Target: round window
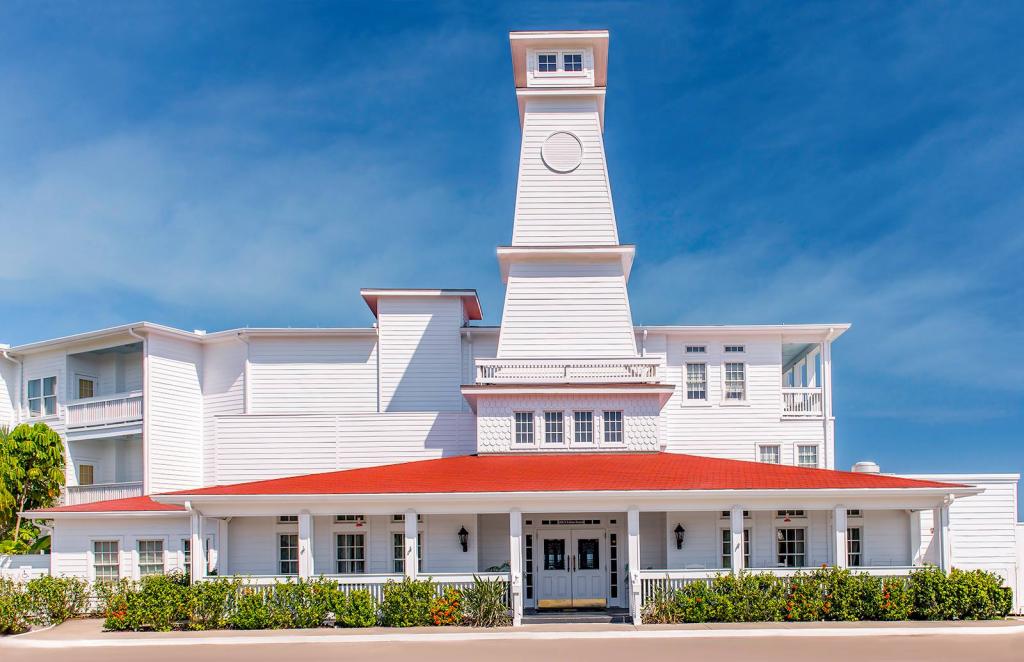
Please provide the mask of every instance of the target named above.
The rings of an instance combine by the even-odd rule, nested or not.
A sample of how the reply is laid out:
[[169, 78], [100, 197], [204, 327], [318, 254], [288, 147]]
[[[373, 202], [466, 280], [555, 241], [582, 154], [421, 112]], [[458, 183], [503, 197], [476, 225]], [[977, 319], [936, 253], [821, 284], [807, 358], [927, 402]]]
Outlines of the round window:
[[583, 152], [582, 142], [573, 134], [565, 131], [552, 133], [542, 145], [541, 152], [542, 159], [548, 168], [559, 173], [568, 173], [578, 168], [581, 163]]

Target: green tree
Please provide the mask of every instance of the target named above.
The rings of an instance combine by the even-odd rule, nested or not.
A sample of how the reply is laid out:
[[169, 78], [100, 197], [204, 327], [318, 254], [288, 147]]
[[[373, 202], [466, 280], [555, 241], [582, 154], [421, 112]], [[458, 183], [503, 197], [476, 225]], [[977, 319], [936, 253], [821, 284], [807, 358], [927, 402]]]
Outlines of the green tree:
[[58, 499], [61, 487], [64, 483], [64, 456], [62, 439], [47, 424], [39, 422], [33, 425], [21, 424], [10, 430], [0, 427], [0, 511], [0, 552], [13, 553], [22, 553], [39, 547], [38, 530], [33, 524], [23, 521], [20, 513], [27, 510], [52, 506]]

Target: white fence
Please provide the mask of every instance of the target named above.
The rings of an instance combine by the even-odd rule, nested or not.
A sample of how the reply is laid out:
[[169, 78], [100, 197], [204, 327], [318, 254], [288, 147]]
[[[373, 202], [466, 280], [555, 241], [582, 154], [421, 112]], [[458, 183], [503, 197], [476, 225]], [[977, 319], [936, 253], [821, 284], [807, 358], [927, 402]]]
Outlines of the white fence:
[[142, 496], [143, 488], [143, 482], [127, 482], [125, 483], [97, 484], [84, 486], [69, 486], [63, 489], [62, 500], [62, 505], [76, 505], [108, 500], [129, 498]]
[[143, 391], [134, 391], [71, 401], [66, 405], [66, 425], [68, 429], [99, 427], [141, 421], [143, 417]]
[[11, 579], [20, 582], [26, 582], [38, 577], [45, 576], [50, 573], [50, 555], [35, 554], [33, 555], [0, 555], [0, 578]]
[[658, 383], [660, 358], [616, 358], [610, 359], [560, 360], [528, 359], [480, 359], [476, 360], [477, 374], [476, 383], [481, 384], [542, 383]]
[[782, 391], [783, 411], [783, 417], [789, 418], [822, 417], [823, 411], [822, 388], [798, 388], [784, 387]]

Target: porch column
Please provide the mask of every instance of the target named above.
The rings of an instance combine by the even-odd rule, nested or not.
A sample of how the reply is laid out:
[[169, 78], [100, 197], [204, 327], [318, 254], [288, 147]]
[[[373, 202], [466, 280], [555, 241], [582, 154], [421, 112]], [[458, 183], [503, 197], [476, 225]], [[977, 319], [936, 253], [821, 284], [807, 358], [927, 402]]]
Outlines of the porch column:
[[641, 624], [642, 620], [641, 584], [640, 571], [640, 528], [639, 511], [635, 506], [627, 510], [627, 535], [628, 539], [627, 552], [627, 559], [629, 586], [629, 605], [630, 615], [634, 624]]
[[848, 568], [848, 547], [847, 542], [848, 534], [847, 530], [848, 526], [847, 514], [847, 510], [845, 506], [836, 506], [834, 510], [833, 525], [834, 557], [834, 565], [838, 568]]
[[921, 512], [914, 510], [908, 510], [910, 546], [911, 553], [910, 558], [910, 564], [914, 567], [922, 564], [922, 542], [921, 519]]
[[298, 574], [301, 579], [310, 579], [314, 574], [313, 541], [313, 520], [311, 514], [307, 511], [301, 511], [298, 516], [298, 544], [299, 548], [298, 559]]
[[514, 626], [521, 625], [523, 613], [523, 574], [522, 551], [522, 529], [523, 525], [522, 514], [518, 509], [512, 509], [509, 514], [510, 548], [510, 594], [513, 622]]
[[735, 505], [731, 508], [730, 515], [731, 567], [732, 573], [738, 576], [743, 570], [745, 566], [744, 552], [744, 510], [742, 505]]
[[949, 572], [951, 568], [952, 554], [949, 530], [949, 506], [951, 499], [947, 498], [941, 505], [933, 510], [933, 540], [937, 551], [939, 568], [945, 572]]
[[415, 580], [418, 572], [418, 529], [417, 514], [414, 510], [410, 509], [405, 512], [404, 527], [404, 542], [405, 550], [404, 571], [405, 577]]
[[191, 536], [190, 540], [191, 556], [191, 582], [196, 583], [201, 581], [206, 577], [207, 571], [207, 564], [203, 534], [202, 516], [198, 512], [192, 511], [190, 518]]
[[218, 553], [216, 566], [217, 574], [223, 576], [230, 574], [228, 558], [229, 544], [229, 522], [230, 518], [225, 518], [218, 521], [218, 531], [217, 544]]

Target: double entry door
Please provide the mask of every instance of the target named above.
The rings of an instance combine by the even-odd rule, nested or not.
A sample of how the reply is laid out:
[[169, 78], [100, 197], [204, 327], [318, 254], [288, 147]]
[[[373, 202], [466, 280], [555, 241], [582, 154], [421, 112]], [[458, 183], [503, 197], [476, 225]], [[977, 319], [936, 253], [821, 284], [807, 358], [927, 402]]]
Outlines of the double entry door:
[[606, 588], [604, 560], [602, 554], [604, 529], [574, 529], [568, 530], [538, 532], [542, 555], [538, 570], [538, 608], [606, 607]]

